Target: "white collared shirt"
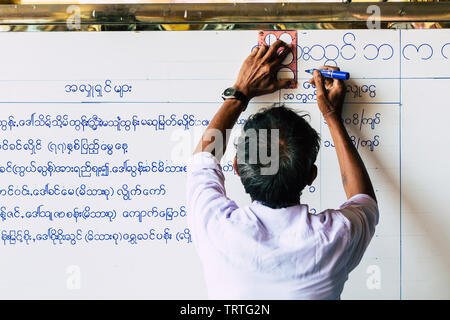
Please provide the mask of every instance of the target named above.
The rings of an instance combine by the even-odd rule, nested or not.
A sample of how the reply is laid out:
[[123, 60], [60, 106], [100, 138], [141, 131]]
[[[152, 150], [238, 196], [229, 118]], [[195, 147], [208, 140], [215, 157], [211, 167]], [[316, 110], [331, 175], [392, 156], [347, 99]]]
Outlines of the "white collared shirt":
[[336, 210], [326, 210], [318, 214], [309, 214], [308, 205], [301, 204], [280, 209], [273, 209], [255, 201], [247, 206], [239, 208], [236, 203], [226, 196], [223, 171], [212, 153], [202, 152], [192, 156], [187, 167], [187, 197], [188, 223], [193, 235], [193, 241], [203, 265], [209, 299], [339, 299], [349, 272], [358, 265], [373, 235], [379, 217], [377, 202], [369, 196], [362, 194], [356, 195], [344, 203]]

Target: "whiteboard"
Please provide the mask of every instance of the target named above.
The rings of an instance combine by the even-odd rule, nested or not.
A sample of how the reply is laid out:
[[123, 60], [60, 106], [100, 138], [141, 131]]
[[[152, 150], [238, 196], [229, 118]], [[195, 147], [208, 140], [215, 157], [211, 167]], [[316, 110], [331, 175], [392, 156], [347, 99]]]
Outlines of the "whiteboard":
[[[185, 163], [206, 126], [222, 102], [220, 96], [223, 89], [233, 84], [242, 63], [257, 43], [257, 31], [105, 32], [0, 33], [0, 71], [0, 234], [0, 298], [115, 299], [206, 299], [207, 295], [200, 262], [194, 248], [186, 222], [185, 197]], [[321, 150], [317, 159], [319, 174], [312, 187], [305, 190], [301, 200], [317, 212], [336, 207], [345, 200], [336, 157], [329, 132], [316, 106], [314, 89], [307, 84], [308, 76], [302, 70], [329, 64], [351, 73], [344, 112], [344, 121], [369, 171], [379, 203], [380, 221], [373, 239], [361, 263], [351, 274], [342, 294], [342, 299], [450, 299], [449, 255], [450, 199], [448, 195], [448, 135], [450, 68], [450, 30], [298, 30], [298, 89], [288, 89], [254, 99], [236, 123], [234, 134], [238, 134], [247, 116], [262, 107], [280, 103], [309, 113], [311, 124], [321, 135]], [[241, 206], [250, 201], [231, 165], [235, 150], [231, 144], [222, 160], [228, 195]]]

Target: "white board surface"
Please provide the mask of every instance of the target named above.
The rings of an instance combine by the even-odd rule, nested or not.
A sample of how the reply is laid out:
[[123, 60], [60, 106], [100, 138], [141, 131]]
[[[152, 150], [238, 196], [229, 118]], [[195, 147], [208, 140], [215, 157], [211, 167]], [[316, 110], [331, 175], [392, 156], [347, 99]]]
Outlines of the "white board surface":
[[[185, 214], [185, 161], [220, 104], [222, 90], [233, 84], [243, 61], [257, 43], [257, 31], [184, 32], [108, 32], [0, 33], [0, 185], [0, 298], [115, 299], [205, 299], [207, 295], [200, 262], [189, 238]], [[380, 208], [380, 221], [373, 239], [360, 265], [351, 273], [342, 295], [342, 299], [450, 299], [449, 240], [450, 214], [448, 147], [450, 64], [450, 30], [350, 30], [312, 31], [298, 30], [299, 87], [254, 99], [236, 125], [238, 131], [247, 116], [262, 107], [280, 103], [310, 113], [312, 125], [322, 136], [321, 150], [317, 160], [319, 174], [312, 188], [306, 189], [301, 201], [317, 211], [336, 207], [345, 200], [336, 157], [329, 132], [316, 106], [314, 91], [307, 83], [309, 77], [302, 70], [329, 64], [351, 73], [343, 117], [373, 181]], [[242, 206], [250, 201], [231, 165], [234, 150], [231, 144], [223, 160], [228, 195]]]

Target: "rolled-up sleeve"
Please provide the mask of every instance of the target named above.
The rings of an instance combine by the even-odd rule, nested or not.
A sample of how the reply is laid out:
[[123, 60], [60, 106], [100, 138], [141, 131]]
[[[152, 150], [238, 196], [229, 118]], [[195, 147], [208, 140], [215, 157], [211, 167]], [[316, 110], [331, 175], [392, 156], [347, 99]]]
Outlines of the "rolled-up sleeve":
[[[238, 207], [235, 202], [231, 200], [226, 196], [225, 185], [225, 178], [220, 165], [215, 157], [210, 152], [201, 152], [193, 155], [187, 163], [187, 183], [186, 194], [188, 222], [189, 228], [193, 231], [194, 241], [202, 241], [204, 237], [209, 238], [208, 231], [208, 225], [213, 224], [217, 224], [220, 220], [225, 219]], [[211, 229], [217, 230], [217, 226]]]
[[347, 266], [349, 272], [357, 266], [369, 244], [375, 232], [375, 227], [378, 223], [379, 218], [379, 214], [377, 202], [370, 196], [363, 194], [359, 194], [354, 196], [340, 206], [339, 211], [343, 216], [350, 233], [348, 248], [350, 256]]

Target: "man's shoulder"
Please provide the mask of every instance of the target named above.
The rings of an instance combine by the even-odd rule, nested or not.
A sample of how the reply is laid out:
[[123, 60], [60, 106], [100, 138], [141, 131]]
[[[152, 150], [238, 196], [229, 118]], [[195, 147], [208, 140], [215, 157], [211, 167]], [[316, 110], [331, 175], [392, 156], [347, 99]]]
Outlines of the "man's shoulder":
[[346, 220], [348, 224], [359, 224], [364, 223], [368, 225], [373, 228], [378, 224], [379, 217], [379, 213], [378, 204], [372, 197], [366, 194], [357, 194], [352, 197], [345, 202], [339, 207], [339, 211]]
[[337, 234], [344, 235], [350, 231], [350, 225], [347, 219], [342, 214], [339, 209], [326, 209], [318, 213], [308, 213], [309, 217], [310, 224], [314, 231], [317, 232], [330, 235], [330, 234], [339, 235]]

